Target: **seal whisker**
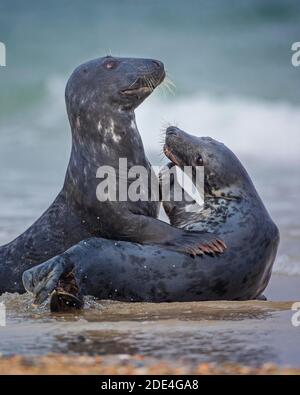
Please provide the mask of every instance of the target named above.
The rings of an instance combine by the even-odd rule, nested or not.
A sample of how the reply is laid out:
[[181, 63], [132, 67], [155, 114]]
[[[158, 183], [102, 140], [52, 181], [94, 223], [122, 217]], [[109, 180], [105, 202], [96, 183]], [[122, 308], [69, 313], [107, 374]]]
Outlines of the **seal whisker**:
[[167, 81], [164, 81], [162, 85], [166, 88], [167, 91], [173, 95], [174, 95], [174, 93], [168, 84]]
[[165, 78], [168, 83], [176, 89], [177, 88], [176, 85], [168, 75], [167, 74], [166, 78]]
[[138, 81], [138, 78], [136, 78], [129, 86], [128, 88], [130, 88], [135, 85]]
[[152, 92], [155, 88], [155, 84], [152, 76], [149, 76], [149, 79], [150, 87], [152, 90]]
[[164, 85], [170, 93], [174, 96], [175, 96], [175, 93], [172, 87], [170, 86], [168, 81], [164, 81], [163, 83]]
[[[153, 85], [155, 88], [157, 84], [155, 81], [154, 77], [152, 77]], [[159, 84], [159, 86], [160, 86], [160, 85]]]
[[152, 91], [155, 89], [155, 83], [154, 85], [151, 75], [148, 79], [149, 87]]
[[166, 90], [163, 84], [162, 84], [157, 88], [160, 88], [158, 89], [162, 91], [165, 98], [166, 98]]

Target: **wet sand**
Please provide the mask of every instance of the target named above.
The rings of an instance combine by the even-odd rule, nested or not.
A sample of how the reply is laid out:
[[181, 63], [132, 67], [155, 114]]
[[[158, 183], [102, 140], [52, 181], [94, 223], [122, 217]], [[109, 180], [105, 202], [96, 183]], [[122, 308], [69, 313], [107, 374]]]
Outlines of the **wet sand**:
[[[300, 363], [300, 327], [293, 327], [291, 320], [293, 313], [291, 309], [293, 301], [299, 300], [297, 290], [300, 290], [298, 277], [283, 278], [274, 275], [266, 294], [283, 296], [286, 301], [256, 301], [234, 302], [230, 301], [156, 304], [146, 303], [123, 303], [107, 301], [97, 301], [91, 298], [86, 298], [86, 309], [78, 314], [50, 314], [47, 306], [33, 307], [30, 295], [1, 295], [0, 300], [5, 303], [7, 310], [7, 327], [0, 327], [0, 372], [5, 373], [21, 372], [28, 373], [93, 373], [98, 374], [141, 373], [165, 373], [236, 373], [240, 374], [281, 373], [299, 373]], [[287, 368], [293, 370], [281, 370]]]
[[138, 355], [132, 356], [126, 355], [98, 357], [83, 356], [73, 357], [54, 354], [42, 357], [23, 357], [19, 356], [7, 358], [0, 358], [0, 374], [35, 375], [43, 374], [50, 375], [134, 375], [180, 375], [184, 374], [205, 375], [300, 375], [300, 369], [290, 368], [281, 368], [273, 364], [265, 364], [258, 368], [233, 364], [226, 364], [218, 365], [211, 363], [204, 363], [196, 365], [188, 364], [182, 365], [152, 358], [148, 358]]

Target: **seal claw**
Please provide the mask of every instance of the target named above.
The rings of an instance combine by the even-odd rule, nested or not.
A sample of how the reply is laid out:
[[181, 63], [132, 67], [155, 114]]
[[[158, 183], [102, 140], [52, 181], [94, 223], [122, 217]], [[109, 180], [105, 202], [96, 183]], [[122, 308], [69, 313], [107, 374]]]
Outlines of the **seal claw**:
[[212, 256], [216, 256], [218, 254], [222, 254], [225, 250], [225, 242], [218, 243], [218, 239], [216, 235], [209, 233], [198, 232], [192, 231], [186, 231], [182, 234], [178, 236], [172, 240], [168, 240], [168, 248], [174, 249], [178, 251], [183, 251], [188, 254], [192, 256], [202, 255], [207, 254]]
[[217, 239], [216, 242], [221, 245], [221, 246], [223, 250], [223, 251], [227, 249], [227, 246], [223, 240], [219, 239]]
[[195, 245], [187, 245], [184, 249], [185, 252], [193, 257], [197, 256], [198, 255], [202, 255], [206, 254], [208, 255], [215, 256], [219, 254], [221, 254], [225, 251], [224, 244], [217, 243], [217, 242], [216, 238], [215, 240], [208, 242], [198, 243]]
[[75, 310], [79, 310], [83, 308], [84, 304], [83, 298], [78, 287], [74, 273], [72, 271], [67, 273], [66, 273], [60, 278], [58, 283], [56, 289], [52, 292], [50, 300], [50, 308], [51, 312], [71, 312]]
[[81, 310], [84, 306], [84, 302], [82, 298], [64, 291], [54, 290], [52, 294], [51, 293], [50, 304], [50, 310], [52, 313], [65, 312], [71, 312], [75, 310]]
[[222, 248], [221, 247], [217, 242], [218, 241], [213, 241], [213, 243], [212, 243], [214, 247], [215, 251], [216, 250], [218, 251], [216, 252], [223, 253], [224, 249]]

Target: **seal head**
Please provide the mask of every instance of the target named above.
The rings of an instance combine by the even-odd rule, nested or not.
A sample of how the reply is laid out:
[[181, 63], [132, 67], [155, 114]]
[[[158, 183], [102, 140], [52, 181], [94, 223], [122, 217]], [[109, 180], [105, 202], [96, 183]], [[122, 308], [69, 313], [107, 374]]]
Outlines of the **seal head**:
[[121, 110], [134, 110], [142, 103], [165, 78], [165, 72], [163, 63], [157, 60], [145, 59], [119, 58], [109, 56], [96, 59], [83, 64], [76, 68], [69, 79], [66, 88], [66, 101], [68, 113], [72, 120], [74, 115], [81, 115], [97, 111], [97, 103], [105, 104], [106, 108]]
[[210, 137], [199, 137], [191, 135], [174, 126], [167, 127], [164, 149], [165, 155], [171, 160], [172, 164], [184, 168], [184, 166], [204, 166], [205, 171], [204, 184], [204, 197], [209, 198], [209, 197], [233, 199], [238, 199], [243, 197], [248, 194], [249, 189], [253, 189], [253, 184], [247, 172], [235, 154], [227, 147], [222, 143], [217, 141]]

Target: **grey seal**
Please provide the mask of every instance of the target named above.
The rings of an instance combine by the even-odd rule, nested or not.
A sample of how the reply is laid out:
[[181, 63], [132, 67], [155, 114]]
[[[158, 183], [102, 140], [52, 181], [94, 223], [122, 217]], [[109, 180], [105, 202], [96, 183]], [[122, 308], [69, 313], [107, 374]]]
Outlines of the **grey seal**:
[[190, 251], [191, 246], [196, 255], [202, 253], [201, 247], [213, 249], [216, 236], [210, 234], [190, 232], [172, 227], [156, 219], [158, 214], [158, 201], [110, 201], [100, 202], [96, 194], [99, 181], [96, 177], [97, 169], [105, 165], [117, 169], [120, 158], [126, 158], [129, 168], [135, 165], [142, 166], [150, 173], [150, 167], [136, 123], [134, 110], [142, 103], [165, 78], [164, 66], [162, 62], [150, 59], [118, 58], [109, 56], [92, 60], [77, 67], [70, 77], [66, 87], [66, 106], [72, 133], [72, 150], [63, 188], [47, 211], [24, 233], [15, 240], [0, 248], [0, 292], [24, 292], [22, 281], [22, 272], [61, 253], [81, 241], [93, 237], [100, 237], [121, 240], [127, 240], [143, 244], [165, 244], [177, 250]]
[[25, 272], [23, 277], [25, 288], [34, 294], [37, 302], [43, 302], [52, 292], [52, 310], [60, 309], [62, 300], [58, 301], [57, 287], [72, 282], [78, 287], [75, 296], [83, 295], [92, 295], [98, 298], [124, 301], [155, 302], [216, 300], [244, 300], [258, 298], [267, 286], [279, 243], [279, 232], [257, 192], [245, 168], [231, 150], [221, 143], [208, 137], [195, 137], [175, 127], [169, 127], [166, 132], [164, 151], [172, 162], [170, 166], [204, 166], [204, 207], [190, 212], [185, 205], [192, 203], [169, 200], [163, 203], [172, 224], [180, 228], [205, 232], [213, 232], [226, 242], [227, 249], [222, 255], [212, 255], [192, 256], [157, 245], [141, 245], [131, 242], [104, 240], [94, 238], [82, 242], [60, 255], [37, 267]]

